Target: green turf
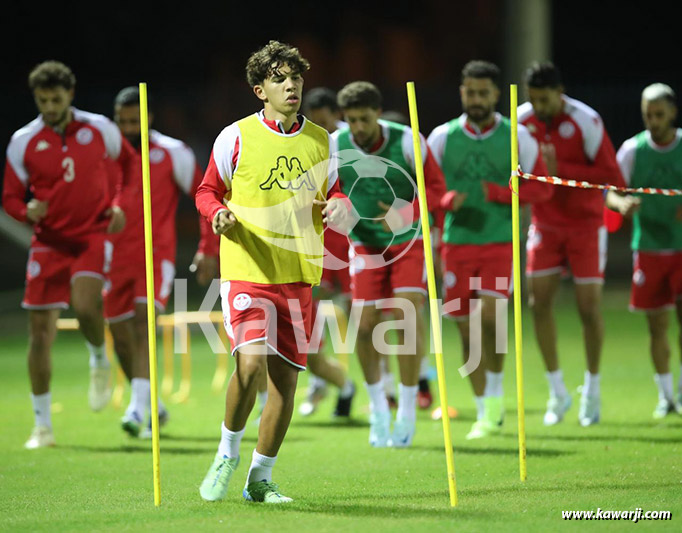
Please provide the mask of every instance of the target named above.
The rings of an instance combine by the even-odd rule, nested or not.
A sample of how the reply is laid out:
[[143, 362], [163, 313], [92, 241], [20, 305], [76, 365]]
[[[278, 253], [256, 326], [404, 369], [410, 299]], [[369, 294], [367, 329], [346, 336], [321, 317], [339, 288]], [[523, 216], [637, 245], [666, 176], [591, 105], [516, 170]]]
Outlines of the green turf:
[[[415, 444], [407, 450], [371, 449], [367, 443], [367, 397], [361, 385], [352, 424], [343, 426], [329, 421], [334, 402], [328, 399], [318, 413], [305, 420], [296, 414], [274, 471], [283, 493], [296, 499], [293, 504], [276, 508], [244, 503], [241, 493], [257, 428], [249, 423], [242, 449], [244, 461], [235, 475], [226, 502], [211, 504], [201, 501], [197, 490], [217, 448], [224, 398], [210, 391], [214, 362], [205, 340], [194, 336], [192, 394], [188, 403], [170, 406], [172, 420], [162, 434], [161, 456], [162, 506], [154, 509], [150, 444], [126, 437], [118, 426], [122, 411], [110, 407], [96, 415], [87, 408], [87, 355], [77, 333], [61, 333], [55, 345], [53, 368], [53, 400], [60, 410], [52, 415], [58, 447], [30, 452], [22, 448], [32, 426], [25, 357], [26, 336], [21, 332], [2, 334], [0, 372], [0, 530], [17, 531], [433, 531], [551, 531], [584, 526], [616, 531], [628, 526], [639, 530], [680, 529], [682, 478], [682, 416], [655, 422], [650, 418], [656, 399], [643, 317], [626, 312], [627, 293], [609, 291], [604, 304], [607, 335], [602, 373], [603, 421], [598, 427], [580, 428], [577, 422], [578, 387], [585, 369], [581, 336], [569, 287], [564, 288], [558, 316], [562, 366], [575, 403], [562, 426], [543, 428], [542, 420], [547, 390], [528, 315], [524, 316], [528, 481], [519, 482], [514, 360], [509, 358], [505, 380], [507, 414], [503, 434], [478, 443], [463, 440], [475, 416], [469, 385], [456, 374], [461, 362], [452, 323], [445, 323], [446, 366], [450, 399], [461, 415], [452, 423], [459, 507], [449, 509], [441, 424], [420, 411]], [[598, 508], [618, 510], [671, 510], [671, 522], [642, 522], [630, 526], [618, 521], [577, 525], [562, 521], [561, 510], [594, 510]], [[352, 360], [352, 372], [360, 386], [358, 363]], [[307, 376], [301, 376], [299, 400], [303, 397]], [[673, 366], [677, 378], [677, 349]], [[677, 329], [670, 332], [673, 344]]]

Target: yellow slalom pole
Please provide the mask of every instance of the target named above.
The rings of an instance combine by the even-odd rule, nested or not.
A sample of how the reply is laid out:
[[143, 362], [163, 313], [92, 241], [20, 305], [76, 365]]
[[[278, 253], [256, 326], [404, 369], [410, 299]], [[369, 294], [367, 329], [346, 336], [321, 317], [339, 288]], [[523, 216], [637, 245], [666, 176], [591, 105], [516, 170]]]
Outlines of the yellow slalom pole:
[[157, 367], [154, 275], [150, 178], [149, 151], [149, 136], [147, 90], [146, 83], [139, 83], [141, 136], [144, 224], [146, 275], [147, 301], [147, 316], [149, 352], [151, 411], [153, 465], [154, 499], [155, 506], [159, 507], [161, 502], [160, 479], [160, 458], [158, 412]]
[[513, 84], [510, 87], [511, 146], [512, 204], [513, 262], [513, 284], [515, 344], [517, 396], [518, 426], [520, 478], [524, 482], [527, 478], [525, 419], [523, 369], [522, 315], [521, 302], [521, 275], [520, 242], [519, 188], [518, 165], [518, 148], [517, 85]]
[[[446, 383], [443, 356], [441, 326], [439, 302], [436, 286], [430, 232], [430, 227], [425, 189], [425, 182], [420, 140], [415, 88], [414, 82], [407, 82], [407, 89], [411, 127], [413, 135], [415, 166], [418, 188], [419, 203], [425, 255], [432, 331], [435, 345], [440, 404], [442, 413], [448, 413]], [[450, 429], [450, 416], [442, 416], [444, 438], [450, 499], [450, 503], [453, 507], [457, 505], [457, 494], [453, 450]]]

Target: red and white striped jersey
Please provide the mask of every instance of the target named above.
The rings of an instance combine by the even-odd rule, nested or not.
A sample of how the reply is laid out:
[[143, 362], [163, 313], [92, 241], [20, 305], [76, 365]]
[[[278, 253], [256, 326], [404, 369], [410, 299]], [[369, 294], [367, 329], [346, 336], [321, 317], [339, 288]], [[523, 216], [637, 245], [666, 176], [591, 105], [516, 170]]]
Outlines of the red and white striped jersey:
[[[624, 182], [616, 161], [615, 150], [598, 113], [587, 105], [563, 94], [563, 109], [549, 124], [541, 120], [536, 116], [529, 101], [518, 107], [518, 121], [525, 126], [540, 144], [551, 144], [555, 147], [557, 159], [557, 173], [560, 178], [623, 186]], [[569, 228], [591, 228], [603, 225], [604, 196], [601, 191], [569, 188], [565, 187], [555, 187], [554, 193], [549, 201], [537, 204], [532, 207], [533, 223], [539, 226], [547, 226]]]
[[28, 192], [38, 200], [49, 202], [46, 215], [35, 227], [34, 240], [49, 246], [61, 248], [71, 248], [80, 244], [89, 234], [106, 230], [109, 220], [104, 213], [113, 204], [124, 206], [122, 183], [117, 183], [113, 202], [108, 181], [107, 159], [127, 168], [134, 163], [133, 149], [123, 137], [114, 123], [106, 117], [72, 108], [73, 119], [61, 134], [47, 125], [40, 116], [14, 133], [8, 146], [4, 177], [3, 206], [7, 213], [19, 221], [26, 222], [26, 201]]

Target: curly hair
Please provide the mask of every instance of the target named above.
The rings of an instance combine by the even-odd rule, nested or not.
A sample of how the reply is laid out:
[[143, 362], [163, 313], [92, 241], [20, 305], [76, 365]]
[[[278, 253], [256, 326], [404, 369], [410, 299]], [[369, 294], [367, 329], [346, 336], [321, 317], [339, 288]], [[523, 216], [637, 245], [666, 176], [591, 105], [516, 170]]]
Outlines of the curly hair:
[[62, 87], [69, 90], [74, 89], [76, 82], [75, 76], [69, 67], [58, 61], [50, 60], [38, 64], [30, 73], [28, 79], [29, 88], [33, 91], [38, 88], [51, 88]]
[[339, 107], [343, 110], [355, 108], [363, 108], [368, 107], [374, 109], [380, 109], [382, 105], [382, 96], [378, 88], [372, 83], [365, 81], [356, 81], [348, 84], [339, 92], [337, 100]]
[[278, 73], [279, 69], [285, 65], [289, 67], [294, 74], [302, 74], [310, 68], [310, 64], [306, 59], [302, 57], [298, 49], [288, 44], [273, 40], [272, 39], [269, 43], [257, 51], [251, 54], [247, 62], [246, 69], [246, 77], [247, 81], [251, 87], [262, 84], [265, 80], [274, 74]]

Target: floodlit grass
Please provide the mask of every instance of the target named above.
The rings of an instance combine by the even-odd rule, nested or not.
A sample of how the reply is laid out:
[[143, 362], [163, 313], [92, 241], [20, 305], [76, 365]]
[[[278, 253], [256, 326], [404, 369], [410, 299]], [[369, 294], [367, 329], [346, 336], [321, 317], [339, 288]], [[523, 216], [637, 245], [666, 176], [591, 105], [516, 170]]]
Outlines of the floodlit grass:
[[[419, 412], [418, 433], [410, 449], [371, 449], [368, 444], [367, 400], [356, 359], [351, 357], [351, 370], [359, 389], [352, 420], [348, 425], [330, 420], [334, 400], [330, 397], [311, 418], [295, 415], [274, 473], [284, 493], [296, 502], [279, 508], [245, 503], [240, 496], [258, 429], [250, 422], [242, 446], [243, 462], [236, 474], [226, 501], [212, 504], [201, 501], [197, 490], [217, 448], [224, 396], [210, 392], [215, 360], [197, 330], [193, 343], [192, 394], [186, 404], [170, 405], [171, 421], [162, 432], [161, 449], [162, 506], [153, 507], [151, 442], [130, 439], [118, 428], [122, 409], [91, 413], [87, 404], [88, 363], [85, 347], [78, 333], [60, 333], [53, 353], [53, 419], [57, 448], [32, 451], [22, 449], [33, 425], [25, 360], [26, 336], [21, 332], [4, 334], [0, 343], [0, 530], [15, 531], [424, 531], [553, 531], [566, 527], [561, 510], [672, 510], [672, 522], [638, 522], [638, 530], [673, 528], [682, 517], [680, 495], [682, 487], [682, 417], [672, 416], [659, 423], [650, 418], [657, 399], [643, 317], [626, 312], [627, 293], [610, 290], [604, 304], [606, 332], [602, 373], [602, 424], [582, 429], [577, 422], [578, 387], [582, 382], [584, 363], [581, 334], [569, 287], [565, 288], [558, 315], [561, 363], [575, 403], [563, 424], [549, 429], [541, 424], [548, 392], [528, 313], [524, 316], [526, 419], [528, 451], [528, 481], [519, 481], [514, 360], [509, 356], [505, 381], [507, 415], [502, 436], [469, 443], [463, 439], [475, 417], [469, 384], [456, 373], [462, 362], [453, 324], [445, 322], [446, 366], [450, 401], [460, 412], [452, 424], [459, 506], [450, 509], [441, 423], [430, 420], [428, 412]], [[616, 531], [626, 527], [622, 522], [601, 522], [598, 527]], [[307, 377], [304, 373], [299, 384], [299, 402], [303, 398]], [[677, 374], [679, 353], [675, 349], [672, 367]], [[675, 347], [676, 327], [670, 334]]]

